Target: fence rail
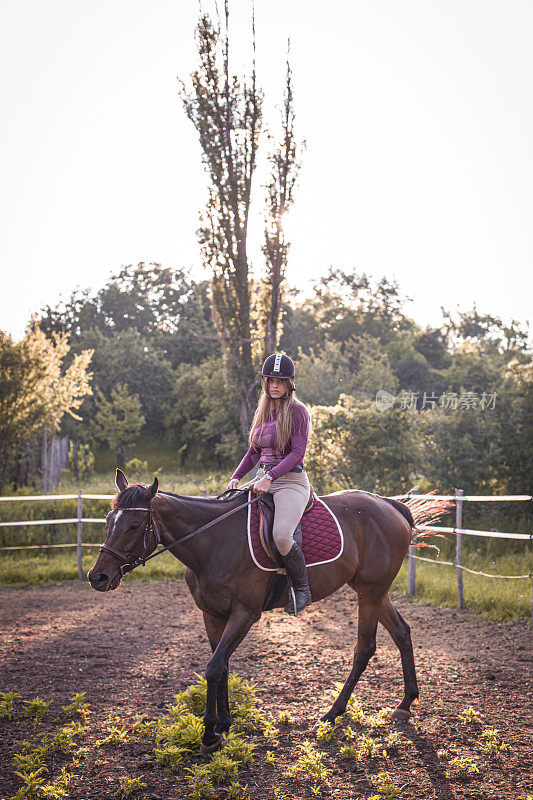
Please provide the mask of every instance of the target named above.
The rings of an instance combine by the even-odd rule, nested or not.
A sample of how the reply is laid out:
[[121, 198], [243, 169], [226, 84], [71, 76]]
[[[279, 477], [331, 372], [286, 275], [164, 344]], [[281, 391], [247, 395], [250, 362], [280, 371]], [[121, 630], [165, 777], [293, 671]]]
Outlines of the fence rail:
[[[416, 560], [424, 561], [446, 566], [455, 566], [457, 570], [457, 608], [464, 608], [463, 579], [463, 571], [485, 577], [511, 580], [532, 578], [532, 574], [518, 575], [498, 575], [471, 570], [462, 565], [462, 535], [532, 541], [533, 534], [524, 534], [466, 529], [462, 527], [463, 502], [520, 502], [533, 500], [533, 495], [469, 495], [465, 496], [462, 489], [457, 489], [454, 495], [419, 494], [415, 492], [391, 496], [391, 499], [406, 499], [413, 496], [419, 499], [446, 500], [454, 500], [456, 509], [456, 523], [455, 527], [429, 526], [416, 526], [422, 530], [434, 531], [436, 533], [452, 533], [456, 535], [456, 562], [447, 562], [416, 556], [416, 546], [410, 546], [408, 554], [408, 595], [414, 596], [416, 591]], [[78, 574], [79, 580], [84, 580], [82, 564], [82, 547], [97, 547], [97, 544], [83, 543], [83, 524], [103, 524], [106, 519], [85, 517], [82, 513], [82, 500], [111, 500], [116, 495], [100, 494], [84, 494], [80, 489], [77, 494], [53, 495], [34, 495], [0, 496], [0, 502], [70, 500], [77, 500], [77, 516], [63, 519], [54, 519], [0, 522], [0, 527], [24, 527], [34, 525], [44, 525], [77, 524], [77, 542], [71, 543], [44, 545], [26, 545], [1, 547], [0, 551], [64, 548], [76, 547]], [[533, 623], [533, 581], [532, 583], [532, 625]]]

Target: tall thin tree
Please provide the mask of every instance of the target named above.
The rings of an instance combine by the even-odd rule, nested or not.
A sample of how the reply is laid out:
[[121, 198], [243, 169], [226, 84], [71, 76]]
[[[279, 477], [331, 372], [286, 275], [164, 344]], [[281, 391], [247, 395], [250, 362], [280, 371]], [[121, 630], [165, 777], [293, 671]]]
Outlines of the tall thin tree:
[[[252, 61], [250, 74], [240, 78], [230, 72], [229, 3], [225, 0], [225, 30], [215, 27], [207, 15], [201, 15], [195, 32], [200, 66], [192, 73], [190, 88], [182, 82], [180, 94], [187, 115], [194, 125], [199, 137], [204, 165], [210, 180], [208, 200], [202, 214], [199, 235], [203, 262], [211, 274], [212, 313], [230, 377], [236, 381], [241, 399], [240, 424], [242, 434], [247, 433], [255, 403], [257, 381], [253, 361], [264, 350], [274, 350], [278, 340], [283, 281], [287, 262], [288, 244], [282, 226], [283, 215], [291, 204], [298, 165], [294, 132], [294, 120], [291, 72], [288, 64], [283, 110], [281, 139], [269, 159], [270, 173], [267, 183], [267, 206], [263, 252], [267, 262], [260, 292], [254, 292], [247, 246], [253, 179], [256, 168], [260, 135], [262, 131], [263, 94], [257, 84], [255, 56], [255, 21], [252, 9]], [[259, 349], [252, 344], [259, 341]]]
[[200, 16], [196, 31], [196, 39], [200, 63], [191, 76], [191, 89], [181, 84], [181, 96], [186, 113], [194, 125], [199, 137], [204, 165], [210, 179], [209, 194], [198, 234], [204, 263], [211, 273], [212, 312], [230, 374], [238, 383], [241, 397], [240, 423], [243, 434], [247, 432], [255, 400], [256, 381], [252, 361], [251, 300], [247, 238], [253, 177], [256, 166], [258, 144], [262, 121], [262, 92], [257, 88], [255, 58], [255, 33], [253, 29], [254, 53], [251, 75], [241, 80], [235, 75], [230, 75], [229, 52], [229, 5], [225, 1], [225, 33], [215, 27], [207, 15]]
[[[267, 207], [265, 220], [264, 243], [262, 250], [266, 264], [266, 274], [262, 282], [262, 321], [264, 328], [264, 352], [265, 356], [276, 349], [281, 332], [280, 327], [283, 288], [290, 244], [284, 229], [284, 217], [293, 202], [295, 185], [300, 165], [298, 158], [298, 144], [295, 137], [294, 126], [295, 119], [293, 101], [292, 74], [288, 57], [286, 67], [286, 79], [282, 118], [281, 139], [269, 158], [271, 171], [267, 185]], [[291, 50], [289, 42], [288, 56]]]

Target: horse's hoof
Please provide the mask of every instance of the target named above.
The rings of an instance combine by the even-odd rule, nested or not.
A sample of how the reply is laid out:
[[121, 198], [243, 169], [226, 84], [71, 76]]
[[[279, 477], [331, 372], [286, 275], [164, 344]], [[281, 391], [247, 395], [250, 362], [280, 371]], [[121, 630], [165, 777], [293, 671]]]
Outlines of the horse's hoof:
[[391, 715], [391, 721], [398, 722], [405, 722], [411, 717], [411, 712], [407, 710], [399, 708], [396, 708]]
[[204, 756], [209, 755], [215, 751], [221, 746], [223, 736], [218, 736], [217, 740], [213, 744], [209, 745], [204, 744], [202, 740], [200, 747], [200, 754]]

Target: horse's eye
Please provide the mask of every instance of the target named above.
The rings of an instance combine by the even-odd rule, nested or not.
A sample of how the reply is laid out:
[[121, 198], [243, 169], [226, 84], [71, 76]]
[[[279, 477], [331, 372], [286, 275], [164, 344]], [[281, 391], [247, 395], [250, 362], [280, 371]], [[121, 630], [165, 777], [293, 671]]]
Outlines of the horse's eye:
[[128, 530], [131, 531], [135, 530], [138, 526], [135, 524], [133, 524], [129, 526]]

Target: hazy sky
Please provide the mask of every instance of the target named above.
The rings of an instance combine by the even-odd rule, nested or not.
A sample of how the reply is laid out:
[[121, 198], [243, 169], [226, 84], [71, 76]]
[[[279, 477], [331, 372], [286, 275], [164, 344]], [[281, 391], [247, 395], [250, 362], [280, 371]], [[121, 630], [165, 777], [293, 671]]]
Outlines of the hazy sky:
[[[286, 38], [291, 34], [297, 127], [307, 144], [295, 205], [287, 224], [293, 242], [288, 278], [305, 289], [331, 265], [395, 279], [413, 300], [405, 310], [421, 324], [440, 324], [440, 305], [452, 311], [471, 307], [509, 319], [531, 320], [533, 141], [533, 2], [525, 0], [255, 0], [259, 80], [266, 93], [266, 121], [274, 128], [282, 95]], [[20, 337], [32, 312], [81, 286], [100, 287], [122, 264], [152, 261], [187, 267], [201, 275], [195, 232], [206, 191], [198, 143], [178, 100], [176, 75], [187, 77], [196, 62], [193, 33], [198, 11], [197, 0], [0, 0], [0, 112], [0, 190], [2, 291], [0, 295], [0, 327]], [[234, 69], [249, 61], [250, 0], [231, 0]], [[253, 253], [262, 231], [256, 222], [251, 229]], [[216, 14], [215, 2], [204, 0], [203, 7]]]

